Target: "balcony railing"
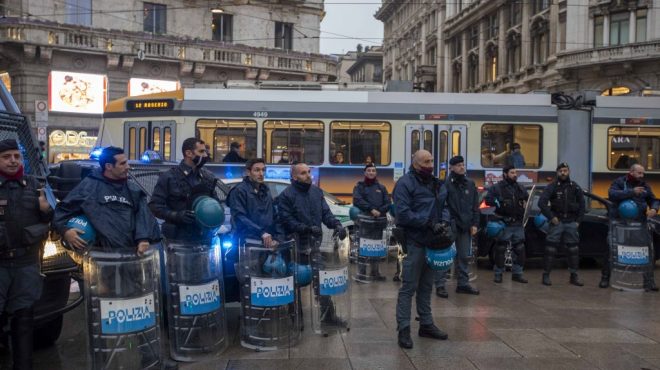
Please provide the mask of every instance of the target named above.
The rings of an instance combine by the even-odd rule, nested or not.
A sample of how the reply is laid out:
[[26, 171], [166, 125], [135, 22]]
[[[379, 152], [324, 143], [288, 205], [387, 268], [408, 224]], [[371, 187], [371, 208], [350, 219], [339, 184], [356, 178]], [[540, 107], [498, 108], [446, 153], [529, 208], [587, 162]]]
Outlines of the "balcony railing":
[[557, 55], [557, 69], [564, 69], [577, 68], [592, 65], [644, 60], [649, 59], [660, 59], [660, 39], [647, 42], [629, 44], [607, 47], [603, 47], [591, 49], [561, 53]]
[[274, 71], [290, 72], [300, 74], [310, 73], [336, 76], [337, 60], [329, 56], [255, 47], [209, 40], [187, 39], [165, 35], [159, 36], [137, 32], [96, 29], [85, 29], [74, 26], [15, 18], [0, 19], [0, 43], [17, 43], [45, 48], [71, 50], [81, 53], [106, 54], [136, 56], [143, 54], [146, 59], [188, 62], [197, 62], [208, 65], [230, 65], [251, 68], [267, 68]]

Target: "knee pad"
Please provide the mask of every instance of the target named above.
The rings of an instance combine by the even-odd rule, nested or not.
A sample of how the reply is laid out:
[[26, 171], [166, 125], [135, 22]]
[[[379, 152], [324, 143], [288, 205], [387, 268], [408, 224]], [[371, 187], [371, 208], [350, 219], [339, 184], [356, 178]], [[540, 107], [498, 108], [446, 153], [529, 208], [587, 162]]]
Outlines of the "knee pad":
[[500, 268], [504, 268], [505, 262], [506, 244], [499, 243], [494, 246], [495, 250], [494, 259], [495, 265]]
[[579, 256], [579, 248], [577, 244], [570, 244], [566, 246], [567, 254], [567, 255], [572, 256]]
[[544, 250], [545, 254], [554, 256], [557, 252], [557, 249], [558, 245], [554, 243], [547, 243]]

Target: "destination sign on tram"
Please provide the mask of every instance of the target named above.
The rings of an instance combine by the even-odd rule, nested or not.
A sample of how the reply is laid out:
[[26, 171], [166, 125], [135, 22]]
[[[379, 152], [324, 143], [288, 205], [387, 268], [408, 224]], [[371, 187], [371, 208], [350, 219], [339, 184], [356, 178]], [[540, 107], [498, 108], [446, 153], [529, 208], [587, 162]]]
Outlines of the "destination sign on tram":
[[126, 111], [147, 111], [170, 110], [174, 109], [174, 99], [161, 99], [159, 100], [130, 100], [126, 102]]

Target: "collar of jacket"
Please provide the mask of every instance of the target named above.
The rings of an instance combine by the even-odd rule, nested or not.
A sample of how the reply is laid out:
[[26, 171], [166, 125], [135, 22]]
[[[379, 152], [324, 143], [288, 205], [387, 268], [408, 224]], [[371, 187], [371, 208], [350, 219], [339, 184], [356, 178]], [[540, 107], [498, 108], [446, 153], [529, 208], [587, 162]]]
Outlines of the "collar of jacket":
[[201, 177], [201, 172], [195, 168], [191, 167], [184, 163], [183, 159], [179, 165], [182, 172], [183, 172], [184, 176], [188, 176], [192, 174], [196, 176]]
[[268, 188], [267, 187], [266, 185], [262, 183], [258, 183], [253, 181], [248, 177], [250, 176], [244, 176], [243, 181], [250, 185], [255, 191], [264, 191]]

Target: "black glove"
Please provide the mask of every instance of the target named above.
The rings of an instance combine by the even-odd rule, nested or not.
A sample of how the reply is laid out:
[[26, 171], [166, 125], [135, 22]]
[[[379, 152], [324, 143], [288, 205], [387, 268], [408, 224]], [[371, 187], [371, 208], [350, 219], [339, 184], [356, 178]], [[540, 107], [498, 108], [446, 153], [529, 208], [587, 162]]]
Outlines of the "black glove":
[[346, 229], [341, 226], [337, 226], [335, 229], [335, 233], [336, 233], [340, 240], [344, 240], [347, 236], [347, 234]]
[[310, 232], [313, 236], [318, 237], [322, 236], [323, 232], [322, 233], [322, 228], [317, 226], [311, 226], [310, 228]]
[[194, 212], [190, 210], [184, 210], [176, 212], [173, 218], [174, 223], [179, 224], [190, 224], [194, 223], [196, 219], [195, 216]]
[[440, 223], [435, 223], [432, 227], [433, 233], [438, 235], [446, 233], [447, 229], [449, 226], [447, 223], [443, 222], [438, 222]]

